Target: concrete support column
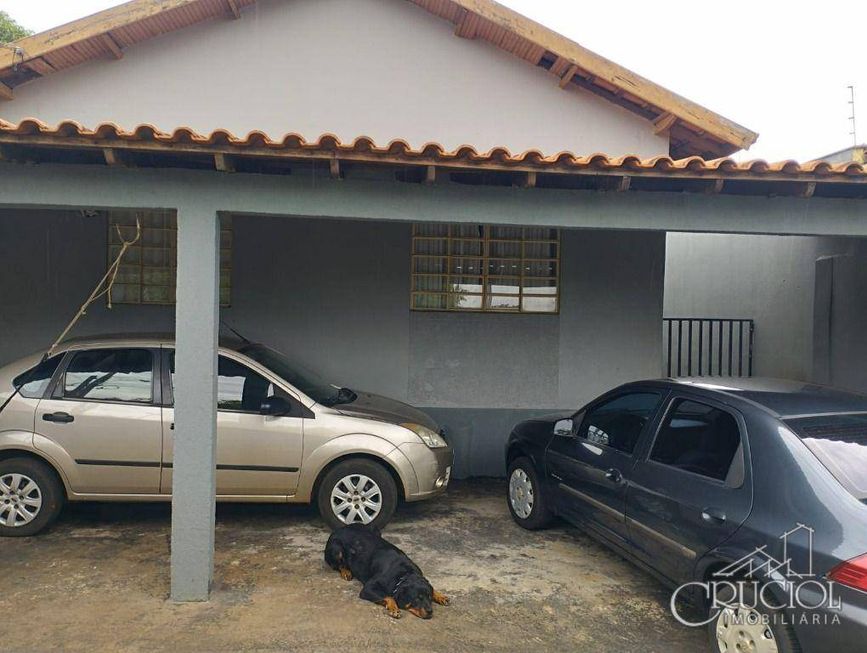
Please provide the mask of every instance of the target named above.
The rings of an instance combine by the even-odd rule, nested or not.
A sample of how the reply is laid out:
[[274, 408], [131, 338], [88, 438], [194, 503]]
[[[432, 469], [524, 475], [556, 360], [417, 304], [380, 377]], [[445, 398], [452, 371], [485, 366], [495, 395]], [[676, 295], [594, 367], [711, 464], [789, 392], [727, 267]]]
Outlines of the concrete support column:
[[216, 474], [216, 435], [217, 357], [219, 318], [219, 218], [215, 210], [192, 207], [178, 209], [176, 330], [175, 427], [174, 431], [171, 559], [171, 596], [174, 601], [207, 601], [213, 574]]

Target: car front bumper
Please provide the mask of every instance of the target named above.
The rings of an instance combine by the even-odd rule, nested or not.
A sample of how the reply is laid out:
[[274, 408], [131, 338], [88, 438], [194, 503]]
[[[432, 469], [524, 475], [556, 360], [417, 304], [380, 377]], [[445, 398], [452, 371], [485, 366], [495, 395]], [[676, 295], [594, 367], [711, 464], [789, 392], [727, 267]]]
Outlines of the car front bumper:
[[450, 446], [441, 448], [433, 449], [422, 443], [405, 443], [398, 448], [411, 463], [417, 479], [417, 491], [407, 495], [406, 500], [410, 502], [430, 498], [440, 494], [445, 491], [450, 480], [454, 459], [454, 452]]

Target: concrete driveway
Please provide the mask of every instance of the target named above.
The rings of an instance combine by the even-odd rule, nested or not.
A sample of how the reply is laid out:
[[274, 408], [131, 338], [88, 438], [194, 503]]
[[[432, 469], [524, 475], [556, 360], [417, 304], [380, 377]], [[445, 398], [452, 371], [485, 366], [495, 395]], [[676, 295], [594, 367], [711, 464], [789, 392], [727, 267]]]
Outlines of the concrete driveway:
[[322, 563], [322, 551], [328, 534], [312, 510], [298, 507], [228, 505], [218, 508], [216, 579], [211, 603], [179, 606], [169, 602], [169, 505], [108, 504], [71, 506], [50, 533], [33, 539], [3, 539], [0, 613], [5, 616], [0, 648], [5, 651], [322, 651], [645, 651], [703, 651], [704, 631], [680, 627], [668, 611], [669, 592], [652, 578], [575, 529], [561, 525], [545, 532], [527, 532], [514, 525], [505, 506], [503, 481], [455, 482], [444, 499], [404, 507], [384, 534], [411, 555], [435, 586], [452, 597], [452, 607], [437, 607], [433, 621], [424, 621], [407, 614], [395, 621], [382, 608], [358, 599], [359, 582], [345, 582]]

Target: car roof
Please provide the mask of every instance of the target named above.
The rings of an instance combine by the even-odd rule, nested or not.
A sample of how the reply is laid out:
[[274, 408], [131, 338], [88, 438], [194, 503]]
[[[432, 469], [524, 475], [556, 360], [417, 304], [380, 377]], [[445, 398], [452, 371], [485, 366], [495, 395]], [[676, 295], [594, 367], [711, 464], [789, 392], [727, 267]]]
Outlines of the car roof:
[[[65, 340], [58, 346], [57, 350], [62, 351], [72, 349], [80, 349], [93, 347], [108, 346], [112, 347], [123, 346], [154, 347], [175, 345], [175, 334], [168, 332], [155, 332], [153, 333], [116, 333], [78, 337]], [[236, 350], [248, 343], [238, 338], [228, 337], [220, 337], [219, 346], [227, 349]]]
[[752, 377], [686, 377], [665, 379], [661, 381], [674, 386], [680, 386], [705, 393], [720, 395], [743, 400], [759, 406], [781, 418], [823, 414], [867, 412], [867, 395], [827, 386], [800, 381], [770, 378]]

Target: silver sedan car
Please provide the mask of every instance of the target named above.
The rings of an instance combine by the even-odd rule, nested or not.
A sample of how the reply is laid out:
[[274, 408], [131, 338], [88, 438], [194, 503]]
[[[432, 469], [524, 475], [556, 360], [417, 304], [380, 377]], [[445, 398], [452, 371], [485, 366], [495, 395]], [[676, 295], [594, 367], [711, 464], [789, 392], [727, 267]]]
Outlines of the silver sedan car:
[[[323, 519], [332, 527], [354, 522], [382, 526], [391, 519], [399, 500], [414, 501], [431, 498], [447, 489], [454, 455], [436, 423], [425, 413], [396, 400], [332, 385], [267, 346], [244, 342], [222, 342], [219, 355], [218, 390], [217, 497], [218, 501], [317, 503]], [[174, 343], [171, 337], [114, 336], [69, 342], [47, 361], [40, 353], [0, 368], [0, 536], [29, 536], [51, 525], [66, 501], [170, 501], [172, 481]]]

